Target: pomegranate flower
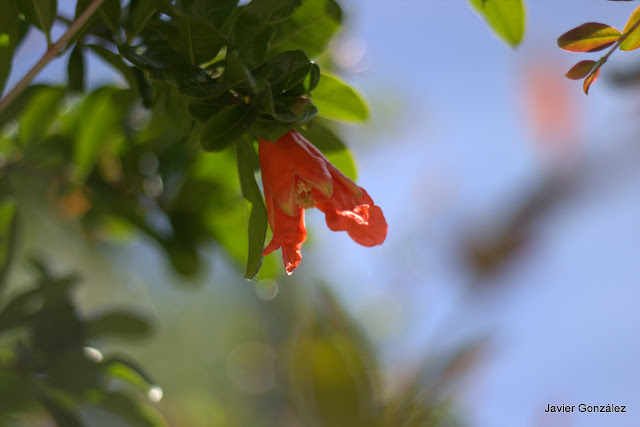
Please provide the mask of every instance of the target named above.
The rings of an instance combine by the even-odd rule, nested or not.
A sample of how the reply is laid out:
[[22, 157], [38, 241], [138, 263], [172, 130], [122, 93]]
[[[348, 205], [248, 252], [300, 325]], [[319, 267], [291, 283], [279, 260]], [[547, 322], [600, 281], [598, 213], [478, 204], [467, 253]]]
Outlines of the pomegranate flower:
[[307, 236], [304, 219], [304, 210], [315, 207], [325, 213], [327, 226], [333, 231], [346, 231], [354, 241], [364, 246], [370, 247], [383, 243], [386, 237], [388, 227], [381, 209], [376, 206], [365, 190], [358, 186], [328, 161], [323, 154], [297, 131], [291, 130], [276, 141], [272, 142], [259, 138], [259, 157], [269, 223], [273, 232], [273, 238], [262, 253], [266, 256], [281, 247], [287, 274], [291, 274], [301, 261], [301, 247]]

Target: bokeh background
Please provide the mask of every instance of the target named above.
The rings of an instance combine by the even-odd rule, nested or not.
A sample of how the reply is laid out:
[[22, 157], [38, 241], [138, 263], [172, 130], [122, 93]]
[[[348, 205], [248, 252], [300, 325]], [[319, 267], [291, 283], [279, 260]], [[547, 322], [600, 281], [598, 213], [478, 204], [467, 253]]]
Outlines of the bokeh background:
[[[613, 54], [587, 98], [579, 84], [562, 77], [572, 64], [590, 55], [559, 51], [555, 41], [560, 34], [584, 22], [598, 21], [622, 28], [636, 4], [595, 0], [528, 0], [525, 42], [515, 52], [496, 39], [463, 0], [342, 0], [346, 23], [329, 54], [337, 72], [361, 92], [371, 107], [371, 118], [366, 125], [340, 128], [358, 163], [358, 182], [383, 209], [389, 225], [389, 239], [380, 247], [363, 249], [345, 235], [329, 232], [320, 212], [308, 212], [309, 241], [303, 247], [303, 262], [292, 276], [248, 282], [214, 249], [206, 254], [207, 270], [188, 282], [172, 271], [151, 241], [134, 238], [98, 245], [34, 213], [29, 219], [28, 243], [46, 258], [55, 255], [57, 271], [74, 270], [91, 279], [74, 294], [84, 312], [122, 306], [153, 318], [154, 335], [139, 341], [110, 340], [99, 347], [103, 352], [124, 352], [140, 361], [165, 392], [155, 405], [172, 426], [277, 425], [313, 425], [310, 421], [332, 423], [363, 422], [363, 418], [342, 418], [344, 410], [324, 407], [322, 390], [310, 396], [305, 352], [325, 351], [328, 372], [338, 373], [340, 362], [351, 381], [341, 398], [360, 408], [365, 395], [377, 402], [418, 402], [431, 416], [405, 425], [534, 426], [635, 426], [640, 422], [640, 406], [637, 327], [639, 323], [640, 163], [638, 90], [629, 77], [640, 64], [635, 53]], [[19, 51], [7, 87], [11, 87], [41, 55], [44, 37], [33, 30]], [[627, 405], [627, 414], [545, 414], [547, 404]], [[89, 62], [90, 88], [120, 79], [94, 58]], [[48, 65], [37, 82], [66, 82], [66, 60]], [[114, 421], [89, 412], [96, 425], [113, 425]], [[75, 2], [61, 2], [61, 11], [74, 11]], [[343, 355], [332, 360], [332, 350]]]

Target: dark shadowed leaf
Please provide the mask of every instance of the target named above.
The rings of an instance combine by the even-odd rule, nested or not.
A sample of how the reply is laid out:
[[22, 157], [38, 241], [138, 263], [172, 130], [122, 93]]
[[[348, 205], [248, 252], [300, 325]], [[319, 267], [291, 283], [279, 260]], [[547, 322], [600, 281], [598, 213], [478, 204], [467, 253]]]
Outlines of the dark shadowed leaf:
[[318, 116], [330, 119], [345, 122], [360, 122], [368, 119], [368, 110], [366, 105], [359, 95], [350, 87], [336, 78], [326, 74], [322, 74], [319, 82], [312, 95], [313, 102], [318, 109]]
[[[106, 0], [99, 9], [94, 18], [97, 23], [106, 26], [118, 38], [120, 25], [120, 0]], [[80, 16], [83, 11], [91, 4], [92, 0], [78, 0], [76, 4], [76, 19]]]
[[119, 310], [120, 311], [113, 311], [88, 319], [85, 324], [88, 339], [96, 339], [106, 337], [142, 338], [150, 335], [152, 328], [150, 322], [144, 318], [131, 312]]
[[180, 10], [169, 3], [168, 0], [157, 0], [157, 4], [158, 10], [173, 18], [173, 22], [154, 21], [154, 27], [164, 35], [177, 52], [183, 55], [187, 62], [193, 65], [197, 65], [205, 63], [216, 57], [220, 49], [227, 44], [226, 38], [203, 17], [195, 16]]
[[23, 13], [28, 21], [46, 34], [49, 40], [49, 33], [56, 17], [57, 11], [57, 0], [18, 0], [18, 7], [21, 13]]
[[573, 52], [593, 52], [605, 49], [618, 41], [621, 35], [620, 31], [605, 24], [590, 22], [581, 25], [565, 33], [558, 38], [557, 43], [559, 47], [565, 50]]
[[585, 77], [589, 74], [596, 64], [596, 61], [590, 60], [583, 60], [574, 65], [565, 75], [568, 79], [577, 80], [581, 79]]
[[55, 421], [58, 426], [78, 427], [82, 427], [83, 425], [78, 414], [69, 402], [69, 398], [62, 398], [55, 396], [52, 394], [46, 394], [42, 393], [39, 397], [39, 399]]
[[285, 112], [279, 113], [276, 117], [265, 115], [261, 116], [250, 131], [255, 135], [269, 141], [275, 141], [291, 129], [301, 126], [316, 117], [318, 110], [315, 105], [308, 103], [304, 103], [300, 109], [297, 115], [289, 110], [285, 110]]
[[142, 30], [146, 24], [156, 11], [155, 0], [139, 0], [136, 2], [131, 2], [130, 14], [127, 34], [128, 40], [133, 40]]
[[145, 106], [149, 106], [151, 101], [151, 89], [142, 72], [137, 68], [128, 66], [123, 60], [121, 56], [100, 45], [87, 45], [92, 51], [108, 64], [120, 72], [129, 85], [130, 88], [139, 93], [143, 100]]
[[19, 222], [17, 204], [14, 198], [10, 196], [5, 196], [0, 201], [0, 290], [3, 288], [12, 262], [15, 257], [17, 248]]
[[14, 50], [18, 43], [19, 31], [19, 24], [17, 0], [6, 0], [3, 4], [2, 9], [4, 10], [0, 14], [0, 93], [2, 93], [6, 79], [10, 72]]
[[276, 25], [276, 31], [275, 36], [271, 42], [271, 55], [294, 50], [302, 50], [311, 58], [318, 56], [325, 48], [330, 39], [340, 27], [342, 18], [342, 13], [338, 4], [333, 0], [304, 0], [290, 19]]
[[276, 97], [280, 94], [294, 87], [305, 79], [305, 78], [311, 71], [312, 65], [305, 53], [300, 50], [283, 53], [273, 58], [265, 65], [270, 68], [271, 72], [270, 83], [273, 96]]
[[623, 30], [623, 34], [625, 35], [625, 39], [621, 42], [620, 46], [620, 50], [625, 51], [629, 51], [634, 50], [640, 47], [640, 6], [634, 10], [626, 24]]
[[251, 138], [244, 136], [236, 145], [236, 152], [238, 172], [242, 191], [245, 201], [246, 211], [248, 218], [248, 251], [245, 278], [250, 279], [254, 277], [258, 272], [261, 266], [263, 257], [262, 253], [266, 236], [267, 228], [267, 214], [262, 195], [256, 181], [254, 173], [258, 166], [256, 157]]
[[235, 23], [232, 33], [232, 46], [239, 51], [242, 57], [251, 48], [251, 44], [255, 42], [259, 35], [264, 35], [265, 27], [282, 20], [288, 14], [293, 13], [294, 9], [301, 4], [300, 0], [252, 0], [244, 9]]
[[83, 50], [81, 45], [77, 44], [71, 53], [69, 57], [68, 65], [67, 69], [68, 73], [68, 86], [70, 90], [75, 91], [83, 92], [85, 85], [85, 67]]
[[220, 112], [212, 117], [205, 125], [200, 136], [200, 141], [201, 145], [205, 150], [212, 151], [220, 151], [230, 146], [248, 130], [251, 128], [257, 119], [258, 113], [254, 106], [247, 104], [238, 104], [224, 109]]
[[525, 8], [522, 0], [468, 0], [471, 6], [486, 22], [495, 34], [511, 47], [515, 47], [519, 45], [524, 35], [525, 19]]

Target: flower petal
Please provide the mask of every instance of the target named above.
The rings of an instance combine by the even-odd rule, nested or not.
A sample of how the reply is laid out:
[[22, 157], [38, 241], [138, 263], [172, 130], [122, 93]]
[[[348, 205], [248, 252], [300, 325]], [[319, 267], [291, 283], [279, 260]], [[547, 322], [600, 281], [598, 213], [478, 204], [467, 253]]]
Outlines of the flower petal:
[[267, 255], [282, 247], [283, 260], [287, 274], [291, 274], [299, 264], [302, 258], [300, 250], [307, 236], [304, 218], [304, 209], [298, 208], [296, 216], [290, 216], [277, 207], [274, 207], [274, 225], [272, 225], [273, 235], [272, 240], [263, 251], [263, 255]]
[[375, 246], [383, 243], [386, 238], [388, 227], [382, 211], [372, 200], [365, 190], [359, 187], [362, 195], [357, 201], [353, 200], [348, 194], [348, 190], [341, 184], [335, 185], [336, 190], [340, 189], [342, 191], [334, 191], [334, 195], [328, 202], [316, 205], [320, 210], [324, 212], [327, 225], [332, 231], [347, 231], [349, 235], [355, 242], [368, 247]]

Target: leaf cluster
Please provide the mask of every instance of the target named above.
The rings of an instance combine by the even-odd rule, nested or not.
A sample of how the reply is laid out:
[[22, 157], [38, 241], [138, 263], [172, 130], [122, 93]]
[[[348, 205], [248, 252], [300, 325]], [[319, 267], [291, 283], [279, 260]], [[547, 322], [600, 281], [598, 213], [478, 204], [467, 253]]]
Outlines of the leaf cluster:
[[[37, 409], [46, 411], [61, 426], [81, 426], [86, 424], [81, 411], [87, 407], [99, 407], [135, 426], [165, 426], [162, 416], [140, 398], [155, 387], [153, 382], [136, 364], [117, 356], [104, 357], [93, 345], [105, 337], [114, 336], [139, 338], [148, 335], [151, 328], [148, 320], [132, 312], [117, 310], [86, 317], [79, 314], [71, 295], [78, 281], [76, 276], [54, 276], [41, 261], [31, 260], [35, 274], [34, 283], [9, 298], [4, 294], [3, 302], [0, 306], [0, 338], [4, 344], [0, 358], [0, 398], [3, 403], [0, 407], [0, 422], [5, 423], [17, 412]], [[14, 350], [7, 351], [10, 344]]]
[[630, 51], [640, 48], [640, 7], [637, 7], [631, 14], [622, 31], [605, 24], [593, 22], [583, 24], [566, 32], [558, 38], [558, 46], [565, 50], [573, 52], [597, 52], [613, 46], [606, 54], [596, 61], [592, 60], [583, 60], [574, 65], [566, 74], [567, 78], [575, 80], [584, 79], [583, 84], [584, 93], [587, 94], [591, 85], [598, 78], [601, 68], [615, 50]]

